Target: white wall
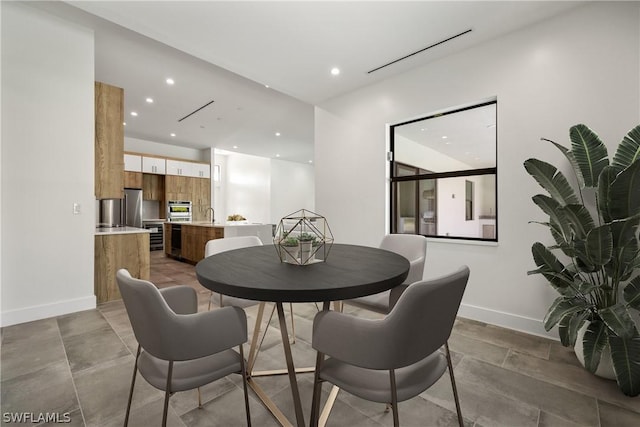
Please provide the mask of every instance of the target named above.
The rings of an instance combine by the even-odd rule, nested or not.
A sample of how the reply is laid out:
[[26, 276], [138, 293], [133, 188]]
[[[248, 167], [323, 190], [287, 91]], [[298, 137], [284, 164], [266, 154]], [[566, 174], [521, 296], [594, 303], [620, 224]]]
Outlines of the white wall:
[[313, 166], [305, 164], [287, 161], [271, 159], [271, 222], [276, 223], [285, 216], [302, 209], [314, 211], [315, 207], [315, 197], [314, 170]]
[[214, 206], [217, 221], [225, 222], [227, 216], [238, 213], [246, 217], [248, 221], [269, 224], [276, 224], [284, 216], [303, 208], [314, 211], [314, 166], [299, 163], [237, 153], [231, 154], [216, 154], [213, 163], [221, 166], [221, 181], [217, 183], [211, 182], [214, 189]]
[[[94, 258], [94, 60], [93, 33], [20, 3], [2, 2], [2, 169], [1, 260], [2, 326], [63, 314], [95, 307], [93, 280]], [[81, 215], [72, 215], [73, 203], [80, 203]]]
[[[242, 215], [250, 222], [271, 223], [270, 193], [271, 183], [271, 166], [270, 159], [262, 157], [240, 154], [227, 155], [226, 167], [224, 172], [226, 185], [226, 202], [225, 210], [227, 215], [238, 214]], [[222, 218], [216, 213], [216, 217], [222, 220], [227, 218]]]
[[385, 153], [388, 148], [385, 125], [428, 113], [497, 96], [498, 120], [498, 181], [499, 245], [479, 245], [430, 241], [426, 270], [428, 277], [453, 270], [460, 264], [470, 265], [471, 274], [460, 315], [534, 333], [545, 334], [541, 321], [555, 295], [542, 277], [525, 275], [534, 266], [529, 249], [536, 240], [550, 241], [547, 230], [527, 222], [545, 219], [529, 198], [541, 190], [524, 170], [522, 164], [528, 157], [536, 157], [561, 165], [564, 159], [554, 147], [539, 141], [541, 136], [567, 144], [569, 127], [577, 123], [587, 123], [613, 148], [640, 119], [640, 66], [639, 3], [591, 3], [509, 35], [324, 103], [315, 109], [316, 210], [327, 217], [337, 241], [377, 246], [387, 229], [387, 188]]
[[142, 139], [130, 137], [124, 137], [124, 147], [125, 151], [168, 157], [204, 162], [210, 162], [209, 153], [209, 149], [201, 150], [187, 147], [183, 147], [160, 143]]

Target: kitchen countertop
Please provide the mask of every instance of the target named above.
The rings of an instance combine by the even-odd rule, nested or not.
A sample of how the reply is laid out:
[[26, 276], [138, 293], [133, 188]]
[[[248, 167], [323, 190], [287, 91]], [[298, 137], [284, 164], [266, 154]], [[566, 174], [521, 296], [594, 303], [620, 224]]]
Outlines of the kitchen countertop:
[[126, 226], [127, 227], [98, 228], [95, 229], [95, 235], [108, 235], [127, 234], [146, 233], [150, 233], [150, 230], [141, 228], [133, 227]]

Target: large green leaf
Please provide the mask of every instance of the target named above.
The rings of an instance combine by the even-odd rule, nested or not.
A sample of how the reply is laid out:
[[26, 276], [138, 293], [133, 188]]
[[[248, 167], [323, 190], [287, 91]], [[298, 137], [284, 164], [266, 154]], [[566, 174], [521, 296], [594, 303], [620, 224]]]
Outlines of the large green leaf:
[[616, 220], [610, 223], [613, 239], [613, 245], [614, 251], [612, 261], [606, 266], [607, 272], [611, 277], [617, 278], [622, 281], [628, 280], [638, 266], [640, 253], [640, 249], [637, 234], [637, 229], [640, 222], [640, 214], [623, 220]]
[[586, 237], [587, 233], [593, 229], [595, 225], [590, 213], [582, 204], [570, 204], [562, 208], [566, 219], [577, 238], [582, 239]]
[[591, 263], [597, 266], [602, 266], [606, 264], [610, 261], [613, 254], [613, 239], [610, 227], [607, 224], [593, 229], [587, 234], [585, 248], [587, 257]]
[[567, 242], [571, 240], [571, 229], [561, 205], [554, 199], [548, 196], [538, 194], [532, 197], [532, 199], [536, 205], [542, 209], [545, 213], [549, 215], [550, 221], [549, 221], [551, 228], [555, 230], [563, 238], [563, 242]]
[[613, 165], [621, 170], [627, 167], [640, 158], [640, 124], [627, 133], [618, 147], [611, 164]]
[[607, 195], [607, 209], [611, 216], [611, 220], [628, 218], [640, 213], [640, 160], [638, 160], [618, 174], [613, 182], [611, 182], [609, 191]]
[[554, 302], [549, 309], [544, 319], [544, 326], [547, 331], [551, 329], [566, 316], [570, 316], [581, 311], [588, 310], [589, 306], [584, 300], [577, 298], [568, 298], [560, 295]]
[[609, 163], [607, 149], [598, 136], [584, 124], [578, 124], [570, 128], [570, 138], [572, 142], [572, 152], [578, 165], [585, 187], [596, 187], [600, 173]]
[[619, 303], [618, 304], [598, 310], [598, 314], [600, 317], [611, 331], [622, 338], [629, 339], [636, 333], [635, 324], [628, 311], [625, 304]]
[[596, 320], [590, 323], [583, 337], [583, 352], [585, 364], [585, 368], [592, 373], [595, 372], [600, 362], [602, 352], [608, 341], [607, 329], [604, 323], [598, 320]]
[[619, 387], [625, 395], [633, 397], [640, 395], [640, 336], [636, 329], [635, 332], [630, 338], [625, 338], [617, 336], [609, 331], [609, 337], [608, 339], [611, 351], [611, 355], [617, 383]]
[[575, 158], [572, 152], [567, 148], [549, 139], [541, 138], [541, 140], [546, 141], [551, 143], [559, 149], [563, 153], [570, 163], [580, 186], [580, 188], [584, 188], [584, 182], [582, 176], [579, 172], [579, 167]]
[[607, 166], [602, 171], [599, 177], [597, 192], [597, 206], [601, 216], [607, 223], [612, 221], [613, 215], [610, 211], [610, 198], [611, 184], [617, 176], [618, 172], [616, 168], [612, 166]]
[[539, 242], [536, 242], [532, 247], [532, 252], [535, 263], [539, 267], [537, 270], [529, 271], [528, 274], [542, 274], [557, 291], [563, 295], [567, 296], [571, 296], [575, 294], [575, 290], [578, 286], [575, 286], [573, 276], [549, 249]]
[[640, 310], [640, 276], [638, 276], [633, 279], [625, 286], [623, 294], [624, 299], [629, 306], [637, 310]]
[[578, 203], [578, 200], [573, 189], [561, 171], [558, 171], [556, 167], [543, 161], [536, 159], [529, 159], [524, 162], [524, 166], [528, 173], [557, 201], [562, 205], [574, 203]]

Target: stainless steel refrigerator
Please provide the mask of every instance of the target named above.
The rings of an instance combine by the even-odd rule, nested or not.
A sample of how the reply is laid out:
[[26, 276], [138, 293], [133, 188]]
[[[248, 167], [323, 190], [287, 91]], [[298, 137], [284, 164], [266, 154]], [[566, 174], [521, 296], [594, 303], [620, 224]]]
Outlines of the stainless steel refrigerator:
[[135, 189], [125, 188], [124, 208], [125, 216], [125, 224], [128, 226], [143, 228], [142, 218], [143, 202], [142, 189]]

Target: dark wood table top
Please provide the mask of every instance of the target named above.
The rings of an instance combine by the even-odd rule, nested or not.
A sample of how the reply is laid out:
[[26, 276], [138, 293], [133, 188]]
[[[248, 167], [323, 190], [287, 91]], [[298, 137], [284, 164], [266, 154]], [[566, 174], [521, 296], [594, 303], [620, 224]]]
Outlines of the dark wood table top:
[[256, 246], [223, 252], [201, 260], [196, 266], [197, 278], [204, 287], [221, 294], [259, 301], [280, 302], [314, 302], [344, 300], [382, 292], [400, 284], [406, 279], [410, 265], [407, 259], [393, 252], [371, 247], [341, 244], [333, 244], [326, 261], [302, 266], [281, 262], [273, 245]]

